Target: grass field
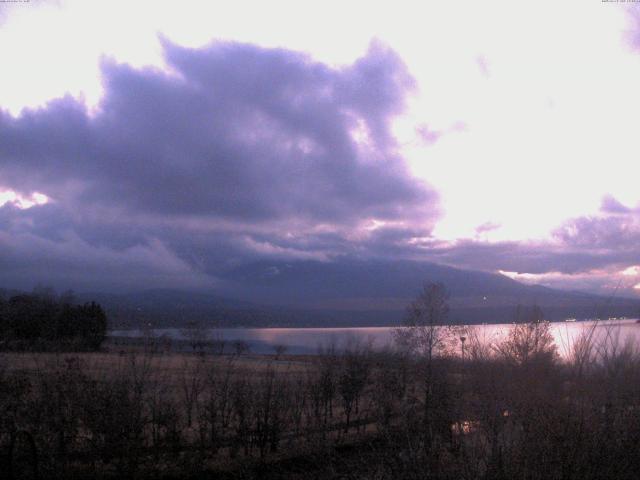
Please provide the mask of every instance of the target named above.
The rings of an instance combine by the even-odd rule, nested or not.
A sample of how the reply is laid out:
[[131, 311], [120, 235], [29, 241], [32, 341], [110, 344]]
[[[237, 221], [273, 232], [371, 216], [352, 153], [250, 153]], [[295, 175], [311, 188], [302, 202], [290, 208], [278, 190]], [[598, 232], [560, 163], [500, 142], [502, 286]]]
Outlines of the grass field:
[[577, 341], [571, 355], [561, 360], [544, 324], [517, 327], [503, 343], [489, 347], [468, 340], [466, 357], [411, 355], [401, 350], [381, 352], [356, 344], [342, 351], [331, 350], [312, 356], [211, 355], [130, 350], [89, 353], [1, 353], [0, 359], [0, 469], [7, 478], [378, 478], [485, 478], [635, 478], [640, 459], [636, 446], [640, 435], [640, 355], [634, 344], [591, 344]]

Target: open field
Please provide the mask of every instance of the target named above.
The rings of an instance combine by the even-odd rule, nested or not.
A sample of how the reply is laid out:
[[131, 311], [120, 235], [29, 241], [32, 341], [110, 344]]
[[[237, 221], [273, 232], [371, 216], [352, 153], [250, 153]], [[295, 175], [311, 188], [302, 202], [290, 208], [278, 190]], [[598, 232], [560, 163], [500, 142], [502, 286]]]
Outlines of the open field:
[[130, 367], [132, 362], [144, 359], [145, 367], [151, 371], [153, 376], [161, 376], [165, 378], [177, 378], [187, 369], [192, 369], [197, 363], [204, 369], [233, 367], [251, 372], [258, 375], [270, 369], [282, 370], [292, 374], [300, 374], [308, 371], [316, 356], [298, 356], [284, 355], [278, 359], [273, 355], [216, 356], [212, 355], [202, 356], [185, 353], [147, 354], [132, 348], [121, 352], [40, 353], [28, 352], [8, 352], [0, 353], [5, 372], [35, 374], [41, 371], [64, 366], [77, 361], [81, 364], [85, 373], [97, 379], [107, 375], [122, 371]]
[[0, 459], [5, 478], [425, 478], [634, 478], [640, 463], [640, 452], [635, 448], [640, 437], [640, 356], [634, 344], [616, 342], [613, 335], [605, 345], [576, 342], [572, 355], [561, 361], [543, 326], [517, 328], [500, 346], [490, 349], [469, 339], [466, 358], [440, 357], [431, 359], [398, 351], [377, 352], [357, 343], [342, 351], [330, 350], [314, 356], [211, 355], [133, 351], [86, 353], [3, 353], [0, 357]]
[[256, 459], [273, 461], [298, 455], [309, 450], [316, 451], [319, 438], [336, 446], [349, 445], [368, 435], [373, 426], [358, 405], [364, 392], [364, 384], [345, 402], [338, 402], [334, 357], [328, 362], [318, 357], [288, 356], [218, 356], [140, 353], [132, 350], [118, 353], [5, 353], [0, 356], [2, 368], [2, 407], [11, 415], [1, 432], [4, 466], [20, 479], [21, 469], [29, 469], [37, 457], [39, 473], [63, 471], [79, 476], [112, 475], [131, 475], [136, 472], [182, 475], [187, 472], [211, 469], [218, 471], [236, 468]]

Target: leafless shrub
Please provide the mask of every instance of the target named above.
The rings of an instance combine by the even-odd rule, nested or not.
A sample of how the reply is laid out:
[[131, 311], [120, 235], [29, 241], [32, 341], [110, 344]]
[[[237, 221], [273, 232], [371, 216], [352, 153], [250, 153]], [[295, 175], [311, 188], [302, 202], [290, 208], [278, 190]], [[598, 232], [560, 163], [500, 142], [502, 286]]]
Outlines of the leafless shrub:
[[262, 375], [255, 388], [255, 399], [253, 411], [254, 419], [254, 439], [259, 451], [259, 455], [262, 459], [267, 452], [267, 448], [272, 452], [276, 452], [280, 442], [282, 433], [285, 429], [286, 413], [289, 403], [287, 383], [278, 376], [273, 368], [269, 367]]
[[490, 360], [495, 356], [496, 352], [493, 344], [493, 340], [486, 337], [486, 331], [482, 328], [471, 326], [465, 328], [463, 335], [466, 337], [464, 355], [462, 359], [473, 363], [480, 362], [486, 362]]
[[523, 318], [522, 310], [519, 306], [516, 316], [516, 322], [510, 330], [507, 339], [495, 347], [499, 355], [512, 364], [520, 366], [543, 362], [553, 362], [557, 360], [557, 347], [551, 331], [551, 324], [543, 319], [541, 310], [537, 307], [533, 307], [530, 313]]
[[199, 403], [199, 399], [202, 393], [204, 386], [204, 357], [196, 358], [185, 358], [183, 362], [183, 367], [180, 376], [180, 385], [183, 403], [185, 409], [187, 420], [187, 427], [191, 428], [193, 423], [194, 409], [196, 416]]
[[144, 426], [146, 422], [142, 398], [133, 390], [129, 379], [115, 379], [110, 381], [95, 382], [89, 389], [89, 394], [84, 406], [83, 422], [89, 434], [89, 439], [93, 455], [108, 462], [114, 461], [119, 474], [126, 475], [134, 474], [139, 464], [139, 456], [144, 443]]
[[185, 355], [167, 356], [131, 354], [104, 356], [104, 365], [86, 355], [35, 355], [27, 368], [13, 366], [0, 374], [0, 473], [33, 464], [42, 478], [113, 477], [161, 478], [188, 474], [201, 475], [205, 469], [221, 467], [239, 475], [238, 464], [247, 466], [241, 473], [253, 479], [269, 465], [283, 465], [304, 453], [303, 468], [317, 468], [309, 459], [318, 458], [323, 473], [359, 478], [634, 478], [640, 459], [634, 448], [640, 435], [640, 358], [637, 347], [614, 330], [605, 328], [575, 346], [575, 355], [563, 363], [555, 354], [544, 323], [517, 324], [503, 342], [493, 346], [471, 329], [465, 331], [465, 358], [434, 355], [428, 364], [425, 356], [403, 350], [373, 351], [367, 344], [351, 342], [342, 351], [334, 346], [324, 347], [316, 357], [274, 362], [272, 356], [243, 358]]
[[394, 331], [395, 342], [401, 347], [412, 353], [416, 353], [422, 356], [430, 363], [435, 355], [441, 352], [445, 346], [445, 340], [448, 335], [446, 327], [449, 309], [448, 302], [449, 295], [444, 285], [437, 283], [429, 283], [424, 285], [423, 289], [414, 301], [408, 306], [404, 322], [404, 328], [399, 328]]
[[186, 328], [181, 331], [182, 335], [186, 340], [193, 352], [203, 352], [209, 343], [210, 331], [199, 322], [189, 321]]
[[242, 340], [236, 340], [232, 342], [232, 348], [235, 354], [239, 356], [242, 355], [246, 354], [250, 352], [250, 346], [246, 341]]
[[350, 342], [342, 355], [337, 385], [339, 394], [342, 401], [342, 405], [345, 415], [345, 424], [344, 431], [348, 433], [353, 414], [358, 415], [362, 395], [369, 379], [370, 369], [370, 356], [371, 352], [369, 347], [361, 345], [356, 342]]
[[403, 407], [408, 387], [408, 374], [409, 364], [406, 356], [392, 351], [384, 351], [376, 354], [372, 363], [372, 390], [371, 401], [378, 431], [385, 435], [389, 433], [393, 420], [397, 417], [407, 413]]
[[211, 449], [216, 454], [226, 438], [230, 435], [233, 417], [235, 412], [232, 394], [233, 382], [236, 372], [232, 358], [222, 366], [210, 366], [206, 373], [203, 394], [203, 402], [199, 417], [200, 439], [202, 447]]
[[278, 360], [287, 352], [288, 348], [286, 345], [282, 344], [277, 344], [273, 346], [273, 348], [275, 355], [276, 360]]
[[235, 457], [241, 449], [247, 457], [251, 452], [251, 427], [254, 405], [252, 399], [253, 388], [246, 375], [237, 375], [233, 381], [230, 395], [232, 412], [231, 431], [231, 456]]

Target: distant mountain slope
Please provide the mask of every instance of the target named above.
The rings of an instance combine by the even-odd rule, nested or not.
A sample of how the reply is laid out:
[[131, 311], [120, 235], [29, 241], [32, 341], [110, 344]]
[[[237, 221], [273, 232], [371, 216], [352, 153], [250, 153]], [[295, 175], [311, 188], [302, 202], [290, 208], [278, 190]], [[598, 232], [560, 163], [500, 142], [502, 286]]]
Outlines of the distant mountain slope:
[[502, 275], [484, 272], [462, 270], [424, 262], [343, 261], [334, 263], [310, 261], [292, 262], [258, 262], [231, 269], [221, 274], [221, 287], [214, 292], [197, 292], [166, 290], [143, 291], [125, 295], [92, 295], [107, 308], [116, 326], [134, 326], [144, 324], [178, 326], [194, 321], [222, 326], [324, 326], [391, 325], [401, 321], [406, 305], [414, 298], [426, 281], [444, 282], [451, 294], [451, 320], [462, 323], [507, 322], [512, 320], [516, 305], [540, 305], [549, 320], [557, 320], [569, 317], [584, 318], [619, 316], [638, 316], [640, 301], [626, 298], [607, 298], [586, 293], [556, 290], [540, 286], [522, 284]]
[[[503, 275], [487, 272], [463, 270], [426, 262], [394, 261], [378, 261], [374, 262], [356, 261], [328, 263], [313, 261], [254, 263], [225, 272], [224, 278], [237, 288], [227, 288], [227, 292], [239, 297], [241, 288], [243, 297], [256, 302], [281, 305], [324, 308], [330, 305], [336, 308], [351, 308], [356, 303], [366, 306], [367, 302], [380, 303], [386, 300], [395, 308], [404, 305], [417, 294], [424, 282], [442, 282], [451, 294], [452, 306], [469, 307], [488, 307], [536, 303], [541, 306], [557, 306], [574, 305], [593, 306], [608, 301], [601, 297], [585, 293], [562, 291], [536, 285], [525, 285]], [[616, 302], [635, 302], [617, 299]]]

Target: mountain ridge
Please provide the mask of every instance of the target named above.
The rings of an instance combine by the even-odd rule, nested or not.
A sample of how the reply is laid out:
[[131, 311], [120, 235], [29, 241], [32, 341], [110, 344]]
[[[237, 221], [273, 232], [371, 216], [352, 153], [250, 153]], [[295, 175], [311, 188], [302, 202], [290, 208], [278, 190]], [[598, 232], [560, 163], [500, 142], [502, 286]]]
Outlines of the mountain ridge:
[[91, 296], [104, 305], [116, 325], [125, 326], [147, 325], [178, 326], [193, 322], [222, 326], [360, 326], [395, 325], [401, 322], [406, 306], [418, 294], [424, 282], [442, 282], [450, 292], [451, 321], [458, 323], [500, 323], [512, 321], [516, 305], [539, 305], [549, 320], [561, 320], [565, 318], [606, 318], [612, 316], [636, 316], [640, 310], [640, 300], [621, 297], [604, 297], [587, 292], [558, 290], [544, 286], [524, 284], [500, 274], [462, 269], [426, 262], [358, 261], [336, 263], [311, 261], [286, 262], [260, 261], [229, 269], [220, 274], [220, 287], [213, 291], [168, 289], [152, 289], [118, 295], [95, 293], [81, 297]]

